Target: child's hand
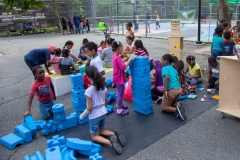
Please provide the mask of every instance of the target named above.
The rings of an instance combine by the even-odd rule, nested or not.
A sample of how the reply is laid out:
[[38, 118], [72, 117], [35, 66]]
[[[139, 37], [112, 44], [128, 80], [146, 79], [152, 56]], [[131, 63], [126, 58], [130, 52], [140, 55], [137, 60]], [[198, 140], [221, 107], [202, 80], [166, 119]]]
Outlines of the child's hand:
[[206, 85], [207, 89], [211, 88], [210, 87], [210, 84], [208, 82]]
[[214, 84], [215, 86], [219, 85], [219, 80], [217, 80]]
[[191, 80], [193, 78], [190, 76], [188, 76], [188, 79]]
[[52, 72], [48, 72], [49, 76], [50, 75], [54, 74]]
[[23, 116], [24, 117], [26, 117], [28, 115], [32, 115], [30, 111], [26, 111]]
[[164, 93], [165, 98], [168, 99], [168, 92], [166, 90]]
[[56, 102], [56, 96], [55, 96], [53, 98]]
[[135, 60], [136, 57], [130, 57], [129, 59], [130, 61]]

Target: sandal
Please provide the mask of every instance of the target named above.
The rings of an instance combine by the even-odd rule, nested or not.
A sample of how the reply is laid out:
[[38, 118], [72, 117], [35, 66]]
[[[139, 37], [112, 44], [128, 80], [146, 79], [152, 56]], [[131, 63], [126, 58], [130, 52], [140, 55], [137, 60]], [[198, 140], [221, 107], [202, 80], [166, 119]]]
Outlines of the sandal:
[[122, 154], [123, 151], [121, 146], [117, 141], [117, 139], [113, 136], [111, 136], [109, 141], [110, 141], [111, 144], [114, 149], [119, 155]]
[[128, 106], [123, 104], [122, 104], [121, 108], [124, 109], [128, 109]]
[[118, 110], [117, 108], [116, 114], [121, 115], [125, 115], [129, 114], [129, 111], [126, 109], [122, 109]]
[[121, 133], [118, 129], [117, 131], [114, 131], [115, 136], [116, 136], [119, 143], [123, 148], [126, 144], [126, 139]]

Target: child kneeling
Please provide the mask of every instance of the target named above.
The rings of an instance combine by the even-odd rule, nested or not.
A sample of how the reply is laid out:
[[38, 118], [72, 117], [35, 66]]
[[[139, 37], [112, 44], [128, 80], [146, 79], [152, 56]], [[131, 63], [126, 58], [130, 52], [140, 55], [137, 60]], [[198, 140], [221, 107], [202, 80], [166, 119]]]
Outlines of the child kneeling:
[[162, 110], [162, 111], [167, 112], [174, 113], [177, 115], [175, 116], [180, 116], [182, 120], [186, 121], [185, 109], [182, 102], [179, 102], [178, 104], [177, 99], [180, 97], [181, 93], [181, 89], [180, 84], [178, 80], [178, 73], [175, 68], [171, 65], [173, 62], [173, 58], [171, 54], [166, 54], [162, 56], [161, 60], [163, 68], [162, 69], [162, 75], [164, 82], [164, 94], [161, 106]]
[[216, 58], [212, 56], [208, 58], [208, 64], [209, 62], [208, 71], [207, 84], [207, 88], [210, 89], [214, 88], [218, 90], [219, 90], [219, 75], [220, 63], [219, 61], [215, 59]]
[[[101, 76], [96, 67], [92, 66], [86, 66], [85, 72], [87, 77], [91, 83], [92, 85], [85, 92], [85, 93], [87, 100], [87, 109], [80, 115], [80, 119], [84, 119], [89, 113], [90, 134], [91, 132], [92, 140], [94, 141], [112, 146], [118, 154], [122, 154], [122, 147], [126, 145], [126, 138], [118, 131], [113, 132], [108, 130], [104, 129], [107, 111], [105, 106], [108, 104], [107, 89], [105, 85], [105, 78]], [[109, 140], [103, 137], [104, 136], [109, 136], [110, 138]]]

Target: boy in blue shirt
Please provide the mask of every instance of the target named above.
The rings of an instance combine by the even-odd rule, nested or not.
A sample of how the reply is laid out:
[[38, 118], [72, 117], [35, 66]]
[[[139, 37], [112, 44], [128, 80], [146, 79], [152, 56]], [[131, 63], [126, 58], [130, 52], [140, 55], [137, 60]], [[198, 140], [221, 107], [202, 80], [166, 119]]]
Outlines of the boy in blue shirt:
[[234, 43], [232, 39], [231, 41], [232, 33], [230, 31], [225, 31], [224, 34], [224, 39], [225, 39], [223, 43], [222, 41], [222, 46], [223, 54], [221, 55], [226, 56], [231, 56], [235, 55], [233, 54], [235, 43]]
[[177, 100], [181, 95], [181, 88], [180, 84], [178, 80], [178, 73], [175, 68], [171, 65], [173, 62], [173, 58], [171, 54], [166, 54], [162, 56], [161, 60], [163, 68], [162, 69], [162, 74], [164, 85], [164, 94], [161, 106], [162, 111], [167, 112], [174, 113], [177, 115], [175, 116], [180, 116], [182, 120], [186, 121], [185, 109], [182, 102], [179, 102], [178, 104]]

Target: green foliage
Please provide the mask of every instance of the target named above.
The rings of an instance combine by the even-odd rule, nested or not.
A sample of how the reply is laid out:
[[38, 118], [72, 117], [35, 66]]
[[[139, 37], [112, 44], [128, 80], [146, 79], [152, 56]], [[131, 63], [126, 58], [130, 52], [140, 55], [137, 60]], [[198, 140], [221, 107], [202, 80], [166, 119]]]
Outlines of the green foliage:
[[14, 7], [18, 7], [22, 9], [23, 12], [25, 12], [30, 9], [33, 8], [40, 8], [45, 6], [45, 4], [40, 0], [2, 0], [2, 1], [6, 7], [7, 12], [17, 12], [14, 9]]
[[71, 13], [73, 16], [75, 12], [76, 13], [80, 15], [84, 15], [84, 10], [82, 6], [82, 2], [79, 0], [72, 0], [72, 6]]

